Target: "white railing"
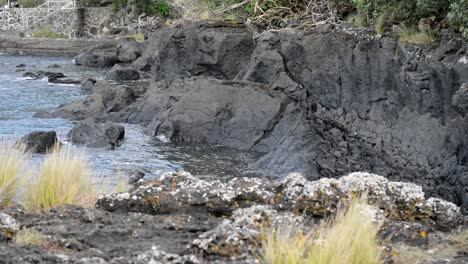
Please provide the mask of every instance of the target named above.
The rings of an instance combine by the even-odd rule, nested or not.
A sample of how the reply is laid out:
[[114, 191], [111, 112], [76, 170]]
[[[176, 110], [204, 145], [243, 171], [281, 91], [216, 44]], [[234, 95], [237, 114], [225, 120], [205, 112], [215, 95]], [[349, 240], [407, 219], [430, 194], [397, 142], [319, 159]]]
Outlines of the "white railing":
[[[77, 7], [76, 0], [51, 0], [44, 3], [24, 14], [22, 14], [22, 24], [23, 30], [27, 30], [32, 26], [48, 18], [52, 15], [62, 10], [76, 9]], [[46, 9], [46, 15], [41, 17], [40, 18], [39, 14]], [[31, 25], [30, 23], [31, 17], [32, 18]]]

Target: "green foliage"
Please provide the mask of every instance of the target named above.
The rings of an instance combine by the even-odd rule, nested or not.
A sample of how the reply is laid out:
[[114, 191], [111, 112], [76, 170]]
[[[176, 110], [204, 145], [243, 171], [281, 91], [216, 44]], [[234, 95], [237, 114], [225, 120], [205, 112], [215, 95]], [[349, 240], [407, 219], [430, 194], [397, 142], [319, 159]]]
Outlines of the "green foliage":
[[387, 19], [385, 14], [383, 14], [379, 16], [376, 21], [376, 30], [377, 34], [382, 35], [385, 31], [386, 19]]
[[464, 37], [468, 39], [468, 0], [452, 0], [451, 3], [452, 1], [450, 8], [449, 19], [452, 25], [463, 34]]
[[79, 6], [82, 7], [99, 7], [108, 6], [109, 4], [109, 2], [108, 1], [98, 0], [79, 0], [78, 3]]
[[114, 12], [116, 12], [127, 6], [127, 0], [112, 0], [112, 8]]
[[136, 12], [139, 14], [143, 14], [144, 13], [148, 15], [154, 16], [157, 15], [165, 17], [169, 17], [171, 15], [172, 11], [172, 7], [168, 0], [135, 0], [134, 3]]
[[54, 32], [50, 27], [43, 27], [33, 32], [32, 35], [35, 38], [67, 38], [67, 36], [66, 35]]
[[27, 8], [31, 8], [36, 7], [44, 3], [44, 0], [18, 0], [17, 3], [18, 3], [20, 7]]

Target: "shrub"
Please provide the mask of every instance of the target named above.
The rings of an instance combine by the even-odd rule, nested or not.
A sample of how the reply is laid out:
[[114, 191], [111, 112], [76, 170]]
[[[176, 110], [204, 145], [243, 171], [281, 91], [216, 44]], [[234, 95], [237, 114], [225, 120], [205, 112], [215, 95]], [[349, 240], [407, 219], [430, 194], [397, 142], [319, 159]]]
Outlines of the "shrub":
[[380, 228], [379, 224], [373, 223], [371, 219], [363, 212], [364, 206], [367, 206], [364, 201], [359, 200], [352, 203], [347, 210], [341, 210], [333, 220], [326, 221], [315, 230], [308, 234], [304, 234], [300, 231], [294, 231], [289, 228], [285, 229], [278, 229], [267, 235], [262, 244], [262, 257], [265, 262], [271, 264], [298, 264], [303, 263], [326, 264], [339, 263], [358, 264], [372, 264], [383, 263], [383, 250], [379, 245], [377, 239], [378, 232]]
[[116, 12], [127, 6], [127, 0], [112, 0], [112, 8], [114, 12]]
[[25, 163], [25, 155], [18, 150], [7, 147], [5, 144], [0, 142], [0, 207], [5, 207], [10, 206], [15, 196], [20, 185], [21, 179], [20, 174], [22, 170]]
[[14, 242], [21, 245], [43, 246], [47, 244], [48, 240], [47, 236], [46, 236], [38, 231], [31, 229], [27, 229], [25, 228], [18, 231], [15, 237]]
[[44, 27], [37, 30], [32, 33], [32, 36], [36, 38], [67, 38], [67, 36], [66, 35], [54, 32], [50, 27]]
[[56, 146], [52, 153], [45, 160], [39, 176], [31, 185], [27, 186], [25, 201], [25, 205], [28, 210], [34, 212], [50, 209], [60, 205], [71, 204], [85, 204], [93, 203], [88, 200], [95, 198], [96, 190], [91, 179], [91, 174], [86, 157], [83, 152], [77, 152], [73, 153], [68, 149], [62, 149]]
[[462, 33], [465, 38], [468, 38], [468, 0], [451, 0], [449, 19], [452, 25], [458, 30]]
[[135, 5], [135, 9], [138, 14], [140, 14], [144, 13], [148, 15], [159, 15], [164, 17], [168, 17], [170, 16], [172, 11], [172, 7], [168, 0], [135, 0], [134, 5]]

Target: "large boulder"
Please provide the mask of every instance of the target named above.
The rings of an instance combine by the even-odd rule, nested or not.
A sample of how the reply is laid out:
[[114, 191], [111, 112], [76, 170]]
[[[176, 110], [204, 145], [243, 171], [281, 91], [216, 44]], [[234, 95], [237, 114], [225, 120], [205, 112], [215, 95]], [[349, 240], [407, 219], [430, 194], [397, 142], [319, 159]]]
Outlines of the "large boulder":
[[70, 142], [74, 144], [84, 145], [91, 148], [114, 148], [120, 144], [124, 138], [125, 130], [123, 126], [111, 122], [107, 122], [103, 124], [97, 123], [95, 119], [90, 118], [82, 121], [69, 132], [68, 137]]
[[24, 136], [16, 142], [16, 146], [22, 149], [27, 152], [43, 154], [48, 152], [52, 150], [56, 144], [60, 144], [55, 131], [34, 131]]
[[211, 79], [203, 79], [194, 78], [185, 80], [163, 81], [155, 83], [148, 89], [143, 97], [128, 110], [129, 121], [135, 123], [141, 123], [147, 126], [149, 133], [155, 136], [163, 136], [174, 141], [219, 143], [241, 149], [252, 149], [270, 131], [284, 111], [285, 103], [281, 94], [266, 90], [264, 85], [255, 83], [239, 81], [223, 81]]
[[140, 45], [141, 47], [142, 43], [138, 42], [133, 38], [123, 38], [119, 40], [117, 47], [117, 59], [122, 62], [127, 63], [133, 62], [138, 59], [141, 55], [142, 51]]
[[106, 80], [121, 81], [127, 81], [136, 80], [140, 79], [140, 75], [139, 72], [131, 68], [122, 68], [121, 66], [117, 65], [111, 69], [111, 70], [106, 73], [105, 78]]
[[75, 64], [89, 67], [98, 68], [112, 67], [113, 66], [118, 62], [119, 62], [116, 52], [108, 51], [97, 51], [93, 52], [85, 52], [80, 54], [74, 58], [74, 60]]
[[95, 94], [86, 98], [72, 103], [67, 105], [60, 106], [58, 109], [51, 112], [40, 111], [33, 115], [38, 118], [65, 118], [75, 120], [82, 120], [90, 117], [99, 118], [104, 118], [107, 116], [107, 112], [103, 96], [99, 94]]

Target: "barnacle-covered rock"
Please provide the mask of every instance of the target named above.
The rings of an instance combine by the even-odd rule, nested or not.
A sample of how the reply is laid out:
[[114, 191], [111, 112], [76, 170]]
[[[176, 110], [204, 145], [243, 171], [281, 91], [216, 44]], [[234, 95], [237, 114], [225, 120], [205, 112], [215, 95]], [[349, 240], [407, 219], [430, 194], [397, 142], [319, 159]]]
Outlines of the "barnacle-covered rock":
[[245, 259], [259, 254], [259, 247], [263, 233], [266, 227], [272, 228], [280, 226], [288, 228], [292, 226], [304, 223], [304, 217], [296, 215], [290, 212], [279, 212], [270, 206], [262, 205], [255, 205], [249, 208], [244, 208], [234, 211], [230, 219], [224, 220], [219, 226], [214, 229], [204, 233], [197, 238], [193, 243], [193, 247], [198, 250], [201, 254], [206, 256], [213, 255], [219, 255], [232, 258]]
[[153, 263], [154, 264], [195, 264], [202, 263], [193, 255], [186, 255], [182, 256], [175, 254], [168, 253], [159, 249], [153, 245], [152, 249], [140, 254], [136, 257], [132, 263], [139, 264]]
[[366, 195], [370, 204], [375, 206], [384, 210], [386, 217], [393, 220], [406, 221], [411, 221], [420, 220], [424, 222], [434, 223], [437, 228], [445, 229], [453, 227], [460, 224], [461, 220], [461, 213], [459, 208], [452, 203], [438, 199], [433, 198], [426, 200], [422, 188], [416, 184], [403, 182], [394, 182], [388, 181], [385, 177], [373, 174], [362, 172], [355, 172], [337, 179], [323, 178], [316, 181], [307, 181], [304, 176], [297, 174], [290, 174], [280, 185], [283, 197], [281, 202], [285, 208], [290, 208], [293, 210], [317, 216], [323, 216], [335, 212], [339, 204], [349, 202], [350, 199], [362, 195]]
[[11, 216], [7, 214], [3, 213], [0, 213], [0, 241], [6, 241], [11, 240], [19, 229], [19, 225], [15, 219]]
[[110, 211], [133, 211], [154, 214], [175, 212], [176, 211], [197, 211], [199, 210], [221, 215], [230, 213], [237, 208], [250, 206], [251, 204], [258, 203], [263, 204], [272, 202], [275, 195], [273, 183], [261, 179], [253, 178], [236, 178], [228, 182], [216, 181], [206, 181], [193, 176], [189, 173], [183, 172], [163, 174], [158, 180], [149, 181], [128, 193], [122, 193], [105, 196], [98, 200], [97, 207]]

